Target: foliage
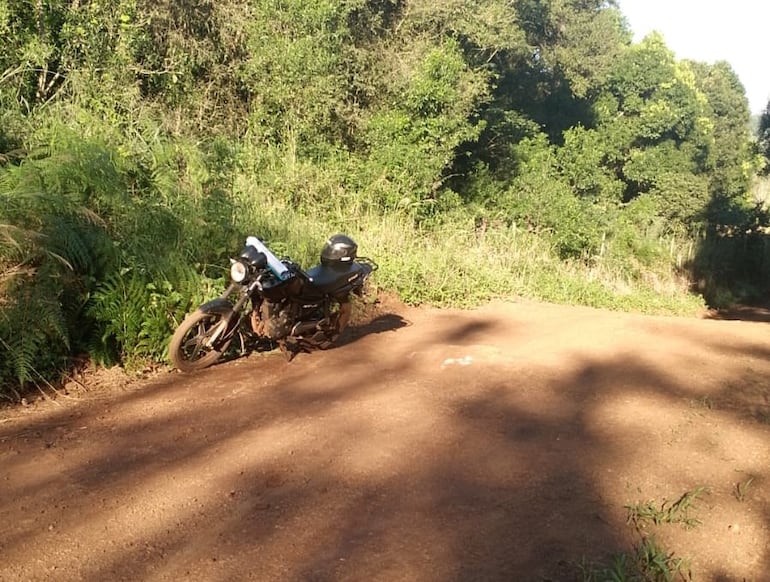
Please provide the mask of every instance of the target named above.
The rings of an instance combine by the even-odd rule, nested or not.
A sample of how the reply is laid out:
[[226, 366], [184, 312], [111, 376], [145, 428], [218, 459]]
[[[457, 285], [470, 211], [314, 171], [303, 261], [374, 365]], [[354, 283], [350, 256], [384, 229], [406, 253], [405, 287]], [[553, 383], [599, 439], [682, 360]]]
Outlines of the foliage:
[[627, 506], [628, 514], [627, 522], [638, 529], [642, 529], [648, 524], [659, 525], [663, 523], [681, 523], [686, 528], [693, 528], [702, 522], [689, 515], [690, 509], [694, 507], [696, 500], [702, 495], [709, 492], [706, 487], [699, 487], [693, 490], [685, 492], [679, 499], [673, 502], [664, 499], [659, 508], [653, 501], [643, 502]]
[[[138, 0], [24, 3], [0, 1], [0, 293], [0, 381], [5, 386], [55, 377], [78, 354], [135, 367], [163, 358], [164, 343], [179, 318], [200, 301], [217, 293], [227, 256], [252, 232], [306, 264], [315, 260], [319, 244], [332, 230], [351, 231], [382, 265], [377, 282], [411, 302], [470, 305], [490, 297], [523, 295], [539, 299], [645, 311], [691, 313], [702, 306], [702, 299], [687, 294], [686, 272], [710, 300], [761, 293], [770, 282], [764, 231], [769, 217], [749, 200], [750, 179], [767, 153], [767, 114], [753, 150], [747, 131], [748, 115], [743, 86], [728, 65], [678, 61], [659, 35], [634, 43], [616, 3], [599, 0], [454, 0], [438, 3], [422, 0], [277, 0], [161, 2]], [[735, 281], [731, 288], [710, 291], [713, 282]]]
[[[732, 199], [740, 199], [747, 191], [752, 170], [749, 134], [750, 113], [744, 89], [739, 79], [728, 63], [723, 61], [712, 65], [705, 65], [701, 63], [691, 63], [695, 76], [695, 82], [707, 99], [706, 111], [714, 127], [714, 134], [719, 136], [711, 146], [711, 162], [713, 166], [710, 189], [712, 195]], [[718, 215], [710, 218], [717, 221], [723, 218]]]
[[[368, 91], [364, 81], [357, 80], [358, 73], [346, 24], [355, 3], [320, 2], [309, 4], [300, 0], [285, 1], [259, 0], [251, 4], [252, 17], [244, 30], [244, 57], [239, 64], [237, 80], [249, 97], [248, 126], [251, 137], [259, 142], [276, 145], [289, 144], [299, 149], [300, 155], [316, 156], [329, 143], [344, 139], [357, 114], [356, 93]], [[353, 95], [346, 85], [349, 79], [353, 81]]]
[[644, 531], [647, 526], [676, 523], [689, 529], [701, 524], [690, 513], [699, 497], [708, 492], [707, 487], [698, 487], [684, 493], [680, 498], [673, 502], [664, 499], [660, 504], [650, 501], [642, 502], [626, 506], [627, 512], [627, 523], [633, 526], [641, 538], [631, 553], [620, 553], [612, 556], [610, 565], [583, 562], [580, 566], [582, 578], [585, 582], [621, 581], [651, 581], [670, 582], [674, 580], [690, 581], [693, 579], [687, 561], [665, 550], [658, 545], [653, 535], [649, 535]]
[[476, 141], [482, 126], [469, 120], [478, 101], [484, 98], [485, 88], [483, 77], [467, 68], [457, 43], [448, 40], [442, 46], [431, 50], [421, 57], [410, 78], [403, 79], [397, 100], [398, 106], [374, 113], [364, 129], [367, 154], [365, 163], [369, 174], [368, 180], [385, 181], [388, 185], [386, 197], [378, 202], [386, 208], [411, 205], [435, 198], [442, 185], [442, 175], [451, 165], [455, 148], [463, 142]]
[[738, 501], [742, 502], [746, 501], [747, 496], [752, 484], [754, 480], [754, 477], [750, 477], [744, 481], [736, 483], [733, 488], [733, 494]]
[[606, 216], [594, 201], [576, 196], [567, 180], [560, 175], [555, 148], [545, 143], [545, 135], [535, 139], [524, 139], [512, 150], [521, 167], [520, 175], [513, 180], [510, 188], [502, 200], [502, 206], [510, 212], [510, 218], [534, 231], [547, 232], [554, 244], [557, 252], [563, 259], [580, 257], [587, 259], [598, 253], [602, 234], [606, 226]]
[[[129, 363], [144, 358], [161, 359], [167, 337], [182, 314], [203, 296], [203, 269], [191, 270], [198, 260], [214, 257], [232, 241], [227, 206], [214, 205], [218, 190], [196, 192], [180, 188], [195, 170], [193, 153], [156, 143], [146, 151], [146, 159], [124, 158], [107, 144], [86, 141], [69, 131], [56, 131], [56, 145], [7, 168], [0, 180], [0, 222], [4, 236], [0, 248], [2, 272], [3, 319], [0, 328], [0, 349], [4, 354], [0, 375], [6, 381], [14, 377], [22, 384], [38, 376], [51, 377], [67, 366], [69, 357], [87, 351], [100, 360], [121, 359]], [[151, 193], [150, 200], [132, 195], [140, 186]], [[208, 171], [193, 179], [205, 181]], [[187, 169], [180, 178], [177, 173], [180, 167]], [[210, 222], [199, 220], [206, 215]]]
[[658, 545], [653, 536], [644, 537], [634, 548], [633, 552], [616, 554], [612, 558], [610, 565], [581, 563], [580, 568], [583, 582], [671, 582], [677, 579], [686, 582], [693, 580], [685, 560], [667, 552]]
[[6, 303], [0, 328], [0, 351], [6, 351], [4, 359], [10, 365], [0, 368], [0, 378], [7, 378], [12, 374], [22, 383], [31, 379], [33, 374], [45, 374], [64, 365], [69, 353], [82, 349], [89, 325], [82, 320], [84, 307], [90, 288], [115, 260], [114, 246], [106, 234], [107, 226], [92, 208], [111, 204], [102, 194], [114, 186], [116, 177], [99, 147], [83, 144], [61, 153], [44, 152], [5, 172], [0, 179], [0, 228], [5, 238], [0, 242], [1, 290]]
[[769, 100], [766, 106], [760, 117], [757, 130], [757, 147], [760, 154], [764, 159], [762, 173], [766, 175], [770, 174], [770, 102]]

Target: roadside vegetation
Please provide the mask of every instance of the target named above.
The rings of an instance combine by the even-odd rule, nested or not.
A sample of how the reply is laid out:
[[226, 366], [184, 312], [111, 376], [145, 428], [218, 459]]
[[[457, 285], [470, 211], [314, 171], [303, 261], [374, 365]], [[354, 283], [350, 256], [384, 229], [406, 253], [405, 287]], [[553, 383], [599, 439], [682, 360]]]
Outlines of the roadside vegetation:
[[602, 0], [461, 0], [233, 1], [192, 0], [183, 12], [175, 2], [139, 0], [22, 3], [0, 1], [0, 397], [18, 400], [26, 386], [55, 381], [77, 362], [120, 363], [129, 368], [165, 360], [165, 346], [176, 323], [193, 307], [222, 290], [228, 258], [250, 233], [265, 239], [275, 251], [310, 267], [327, 235], [340, 231], [357, 238], [362, 252], [382, 265], [374, 284], [414, 304], [472, 305], [493, 297], [519, 297], [654, 313], [693, 315], [704, 309], [762, 297], [770, 277], [764, 197], [770, 111], [761, 118], [754, 138], [744, 89], [728, 64], [679, 61], [656, 34], [635, 44], [616, 4]]
[[627, 505], [627, 524], [633, 527], [639, 540], [630, 551], [614, 554], [606, 561], [597, 563], [584, 561], [578, 565], [582, 582], [671, 582], [676, 581], [689, 582], [694, 580], [690, 567], [689, 560], [666, 550], [656, 540], [655, 533], [648, 530], [658, 530], [668, 524], [680, 524], [686, 531], [698, 527], [702, 522], [690, 513], [696, 509], [696, 501], [710, 490], [706, 486], [701, 486], [683, 493], [676, 502], [664, 499], [659, 503], [651, 500]]

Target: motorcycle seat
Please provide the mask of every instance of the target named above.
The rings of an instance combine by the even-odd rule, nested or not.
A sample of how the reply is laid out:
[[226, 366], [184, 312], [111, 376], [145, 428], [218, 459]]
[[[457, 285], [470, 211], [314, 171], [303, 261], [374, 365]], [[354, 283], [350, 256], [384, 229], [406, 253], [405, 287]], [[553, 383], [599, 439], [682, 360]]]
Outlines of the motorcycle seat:
[[342, 266], [333, 267], [322, 264], [320, 264], [310, 269], [306, 273], [312, 284], [320, 291], [325, 294], [332, 294], [343, 289], [347, 284], [358, 276], [363, 271], [363, 266], [355, 262]]

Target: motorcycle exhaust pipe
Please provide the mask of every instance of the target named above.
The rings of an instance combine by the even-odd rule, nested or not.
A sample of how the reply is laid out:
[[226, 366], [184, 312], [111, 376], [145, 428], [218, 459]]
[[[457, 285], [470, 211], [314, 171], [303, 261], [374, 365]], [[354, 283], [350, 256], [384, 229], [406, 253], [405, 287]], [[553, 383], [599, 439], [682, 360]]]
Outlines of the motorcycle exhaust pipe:
[[293, 336], [305, 336], [314, 333], [319, 330], [318, 325], [318, 321], [308, 321], [306, 322], [300, 322], [295, 325], [292, 329], [291, 334]]

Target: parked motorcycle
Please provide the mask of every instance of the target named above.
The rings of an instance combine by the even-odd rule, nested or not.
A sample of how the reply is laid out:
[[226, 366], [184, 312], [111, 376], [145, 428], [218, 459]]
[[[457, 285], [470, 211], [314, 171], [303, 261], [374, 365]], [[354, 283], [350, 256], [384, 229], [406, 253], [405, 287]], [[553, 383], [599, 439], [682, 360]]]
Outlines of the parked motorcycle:
[[306, 272], [289, 259], [278, 259], [258, 237], [249, 236], [239, 256], [231, 260], [230, 285], [220, 297], [204, 304], [184, 319], [170, 339], [169, 356], [174, 366], [185, 373], [208, 367], [218, 361], [238, 337], [242, 351], [262, 347], [279, 347], [290, 361], [298, 352], [330, 348], [346, 327], [352, 311], [351, 294], [362, 294], [365, 281], [378, 266], [373, 260], [357, 256], [357, 243], [347, 235], [338, 234], [329, 238], [322, 248], [320, 263]]

